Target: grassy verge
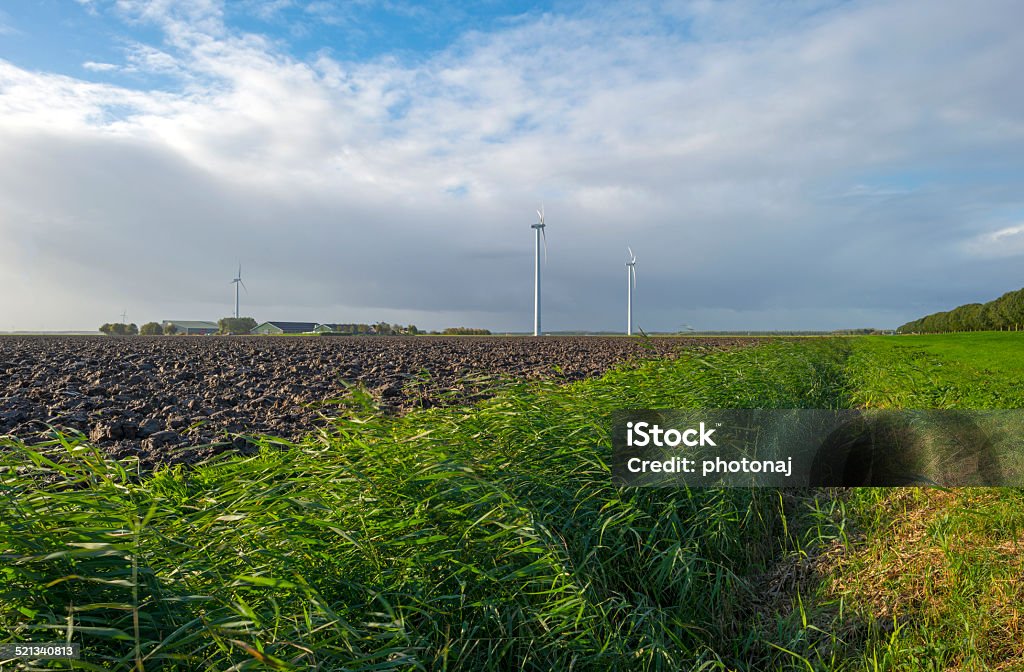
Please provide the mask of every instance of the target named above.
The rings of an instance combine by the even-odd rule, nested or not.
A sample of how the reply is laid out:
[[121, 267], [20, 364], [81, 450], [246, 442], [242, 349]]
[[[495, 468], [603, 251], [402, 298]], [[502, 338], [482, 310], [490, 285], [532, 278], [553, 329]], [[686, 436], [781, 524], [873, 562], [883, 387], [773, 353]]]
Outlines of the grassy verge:
[[797, 543], [787, 532], [787, 504], [772, 491], [642, 491], [611, 488], [608, 473], [608, 420], [612, 410], [632, 405], [817, 406], [834, 403], [840, 355], [830, 343], [813, 348], [776, 344], [754, 349], [649, 362], [574, 386], [523, 384], [473, 408], [433, 410], [389, 420], [360, 410], [357, 403], [322, 436], [294, 446], [270, 439], [257, 457], [228, 459], [189, 470], [166, 470], [139, 479], [83, 444], [68, 441], [42, 452], [7, 440], [0, 464], [0, 549], [4, 580], [0, 589], [0, 632], [5, 640], [72, 637], [87, 653], [79, 666], [149, 669], [305, 668], [344, 669], [724, 669], [723, 661], [776, 656], [773, 648], [736, 637], [742, 604], [756, 592], [749, 580]]

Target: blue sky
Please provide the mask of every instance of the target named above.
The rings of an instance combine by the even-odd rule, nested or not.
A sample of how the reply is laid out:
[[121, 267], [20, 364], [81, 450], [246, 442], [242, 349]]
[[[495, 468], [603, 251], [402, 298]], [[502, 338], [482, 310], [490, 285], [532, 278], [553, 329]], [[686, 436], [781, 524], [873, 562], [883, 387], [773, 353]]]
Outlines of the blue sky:
[[[361, 61], [385, 58], [415, 63], [447, 48], [466, 32], [489, 32], [534, 19], [554, 10], [552, 3], [522, 2], [431, 2], [423, 3], [326, 0], [303, 2], [288, 0], [236, 0], [222, 5], [222, 19], [226, 28], [238, 33], [263, 34], [282, 51], [298, 59], [309, 59], [326, 52], [338, 59]], [[4, 27], [4, 52], [7, 59], [23, 67], [83, 76], [95, 81], [111, 81], [130, 86], [144, 86], [162, 83], [150, 76], [125, 77], [118, 71], [98, 72], [82, 66], [86, 63], [119, 64], [135, 42], [152, 44], [162, 42], [158, 25], [141, 19], [130, 3], [119, 3], [114, 0], [15, 0], [6, 4], [0, 18]], [[572, 11], [577, 3], [561, 3], [562, 10]]]
[[427, 329], [461, 324], [525, 332], [532, 324], [532, 213], [541, 202], [547, 210], [550, 258], [545, 277], [545, 325], [551, 329], [617, 329], [624, 326], [626, 245], [638, 253], [636, 322], [646, 330], [885, 327], [964, 302], [988, 300], [1024, 284], [1024, 98], [1016, 65], [1024, 60], [1021, 5], [993, 0], [975, 8], [959, 2], [678, 2], [426, 3], [324, 0], [14, 0], [0, 8], [0, 273], [0, 330], [91, 328], [128, 310], [130, 320], [218, 319], [234, 307], [230, 281], [240, 260], [250, 289], [242, 307], [258, 319], [412, 322]]

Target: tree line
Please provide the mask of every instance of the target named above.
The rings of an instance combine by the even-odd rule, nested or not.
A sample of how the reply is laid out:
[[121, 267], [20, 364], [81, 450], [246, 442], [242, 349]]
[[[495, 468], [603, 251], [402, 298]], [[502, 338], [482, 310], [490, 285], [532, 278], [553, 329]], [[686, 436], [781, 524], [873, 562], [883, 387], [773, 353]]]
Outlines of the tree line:
[[[179, 331], [173, 323], [169, 323], [165, 326], [155, 322], [150, 322], [142, 325], [141, 330], [136, 324], [112, 323], [103, 324], [98, 330], [106, 335], [119, 336], [141, 335], [145, 336], [166, 335], [175, 335]], [[255, 319], [248, 317], [242, 318], [223, 318], [218, 321], [219, 334], [225, 335], [232, 334], [248, 334], [256, 325]]]
[[335, 324], [331, 325], [336, 333], [357, 335], [362, 334], [387, 335], [417, 335], [421, 334], [444, 335], [491, 335], [490, 330], [480, 328], [454, 327], [446, 328], [442, 331], [424, 331], [412, 324], [407, 325], [391, 324], [383, 321], [375, 324]]
[[170, 324], [165, 327], [158, 323], [154, 322], [144, 323], [141, 328], [133, 323], [128, 324], [122, 323], [107, 323], [100, 326], [99, 331], [104, 334], [113, 336], [148, 335], [171, 335], [177, 332], [173, 324]]
[[994, 300], [984, 303], [972, 303], [959, 306], [949, 311], [937, 312], [907, 323], [898, 328], [897, 333], [943, 333], [963, 331], [985, 331], [1008, 330], [1019, 331], [1024, 323], [1024, 288], [1006, 293]]
[[384, 321], [372, 325], [362, 323], [340, 324], [333, 324], [333, 330], [337, 333], [357, 335], [361, 334], [392, 335], [416, 335], [422, 332], [414, 325], [390, 324]]
[[119, 323], [106, 323], [99, 327], [100, 332], [109, 335], [139, 335], [139, 329], [137, 325], [133, 323], [129, 324]]
[[[412, 335], [427, 334], [462, 335], [491, 335], [490, 330], [477, 328], [457, 327], [446, 328], [442, 332], [434, 331], [423, 331], [412, 325], [390, 324], [383, 321], [372, 325], [359, 323], [333, 325], [335, 333], [358, 335]], [[174, 335], [177, 330], [171, 322], [165, 327], [155, 322], [148, 322], [140, 328], [135, 324], [111, 323], [103, 324], [99, 329], [102, 333], [113, 336], [145, 335]], [[240, 318], [223, 318], [218, 321], [218, 334], [226, 335], [235, 334], [248, 334], [258, 325], [252, 317], [242, 317]]]

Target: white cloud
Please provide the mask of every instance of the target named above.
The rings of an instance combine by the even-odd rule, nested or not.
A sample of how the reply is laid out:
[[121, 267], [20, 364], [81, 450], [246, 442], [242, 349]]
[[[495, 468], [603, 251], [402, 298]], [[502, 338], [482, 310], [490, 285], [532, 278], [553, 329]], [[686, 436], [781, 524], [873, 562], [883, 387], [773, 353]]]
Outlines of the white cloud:
[[964, 248], [971, 254], [983, 258], [1011, 257], [1024, 255], [1024, 224], [1018, 224], [978, 235], [970, 239], [964, 244]]
[[273, 19], [281, 11], [295, 5], [294, 0], [257, 0], [254, 2], [249, 2], [249, 9], [257, 16], [265, 21]]
[[85, 69], [96, 72], [107, 72], [119, 69], [119, 66], [109, 63], [90, 61], [86, 61], [82, 65]]
[[164, 51], [145, 44], [135, 43], [129, 47], [127, 55], [130, 67], [126, 69], [148, 73], [184, 77], [188, 77], [188, 73], [177, 58]]

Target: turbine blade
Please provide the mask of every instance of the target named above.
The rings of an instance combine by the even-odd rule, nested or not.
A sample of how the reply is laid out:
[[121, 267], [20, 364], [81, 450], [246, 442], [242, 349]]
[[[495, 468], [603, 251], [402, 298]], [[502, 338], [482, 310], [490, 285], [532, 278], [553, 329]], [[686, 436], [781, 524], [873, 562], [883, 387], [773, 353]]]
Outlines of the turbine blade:
[[627, 246], [627, 250], [631, 259], [631, 261], [634, 257], [634, 255], [630, 247]]
[[631, 270], [632, 282], [634, 289], [637, 285], [636, 278], [635, 265], [631, 265], [630, 268]]
[[239, 281], [239, 282], [243, 288], [246, 292], [247, 294], [247, 288], [243, 281], [242, 282], [240, 278]]
[[547, 248], [545, 228], [540, 229], [542, 235], [544, 251], [544, 259], [545, 265], [547, 262]]

